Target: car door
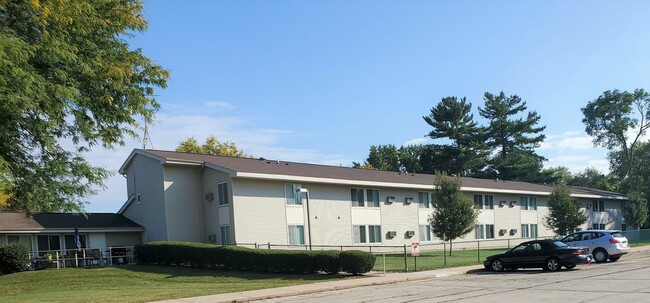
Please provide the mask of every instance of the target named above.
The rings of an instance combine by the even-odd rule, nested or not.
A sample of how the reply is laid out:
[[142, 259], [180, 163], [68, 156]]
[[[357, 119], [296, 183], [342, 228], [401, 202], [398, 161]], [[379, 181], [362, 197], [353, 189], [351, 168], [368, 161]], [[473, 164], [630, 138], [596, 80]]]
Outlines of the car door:
[[551, 253], [549, 247], [546, 246], [541, 243], [532, 243], [531, 248], [532, 246], [532, 253], [531, 255], [529, 264], [532, 266], [543, 266], [547, 258]]
[[516, 267], [529, 267], [533, 260], [534, 249], [531, 243], [524, 243], [517, 246], [504, 255], [503, 260], [504, 264], [507, 268], [509, 266]]

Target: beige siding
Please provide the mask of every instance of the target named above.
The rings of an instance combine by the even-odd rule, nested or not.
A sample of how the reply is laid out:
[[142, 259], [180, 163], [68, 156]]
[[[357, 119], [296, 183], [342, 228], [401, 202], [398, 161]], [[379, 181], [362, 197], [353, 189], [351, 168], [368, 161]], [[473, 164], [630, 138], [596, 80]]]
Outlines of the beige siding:
[[164, 173], [166, 209], [166, 218], [168, 229], [168, 240], [175, 241], [185, 241], [200, 242], [204, 240], [202, 233], [203, 225], [203, 197], [199, 198], [200, 190], [199, 175], [200, 167], [187, 167], [166, 165], [164, 168]]
[[140, 232], [117, 232], [113, 233], [106, 233], [105, 239], [106, 241], [106, 246], [110, 247], [121, 246], [131, 246], [136, 245], [142, 243], [141, 234]]
[[124, 210], [123, 215], [137, 223], [145, 228], [144, 241], [168, 240], [164, 190], [163, 189], [163, 172], [161, 163], [157, 160], [152, 159], [146, 156], [136, 155], [126, 172], [127, 176], [127, 197], [135, 197], [139, 194], [141, 199], [141, 203], [134, 201]]
[[89, 247], [96, 247], [100, 248], [108, 246], [106, 240], [106, 234], [104, 233], [89, 233], [88, 246]]
[[[381, 188], [380, 194], [382, 221], [382, 244], [387, 245], [409, 245], [413, 242], [419, 242], [419, 232], [420, 210], [418, 206], [418, 195], [416, 190], [409, 190], [390, 188]], [[395, 202], [386, 204], [387, 196], [395, 196]], [[396, 235], [394, 238], [388, 238], [386, 234], [390, 231], [395, 231]], [[407, 231], [412, 231], [416, 234], [411, 237], [407, 236]], [[409, 204], [404, 202], [408, 198], [413, 198], [413, 202]]]
[[[225, 225], [231, 225], [231, 207], [233, 194], [232, 180], [227, 173], [222, 172], [212, 169], [207, 168], [202, 171], [202, 187], [203, 193], [200, 198], [203, 202], [203, 215], [205, 236], [204, 241], [207, 241], [208, 235], [215, 235], [217, 243], [221, 243], [220, 226]], [[224, 206], [219, 206], [218, 195], [218, 184], [223, 183], [224, 182], [228, 183], [229, 204]], [[205, 198], [208, 193], [212, 196], [212, 201], [205, 200]], [[230, 229], [234, 229], [232, 225]]]
[[233, 181], [234, 196], [233, 199], [233, 215], [235, 240], [239, 243], [259, 243], [286, 244], [288, 241], [285, 207], [284, 188], [284, 183], [275, 181], [262, 181], [242, 179], [237, 179]]
[[310, 209], [312, 233], [312, 242], [316, 245], [352, 245], [352, 216], [351, 211], [350, 188], [343, 186], [336, 186], [321, 184], [302, 184], [302, 187], [308, 189], [310, 193]]

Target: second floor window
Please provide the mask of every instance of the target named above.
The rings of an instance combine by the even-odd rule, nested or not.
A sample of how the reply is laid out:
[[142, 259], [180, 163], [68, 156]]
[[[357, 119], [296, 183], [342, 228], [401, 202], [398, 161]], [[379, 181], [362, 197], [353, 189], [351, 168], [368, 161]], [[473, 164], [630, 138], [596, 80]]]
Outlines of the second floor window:
[[225, 205], [229, 204], [228, 197], [228, 190], [227, 183], [223, 182], [225, 183], [219, 183], [218, 186], [218, 205]]
[[528, 196], [526, 197], [520, 197], [520, 202], [522, 211], [523, 210], [537, 210], [537, 208], [536, 197], [532, 197]]
[[[351, 202], [353, 207], [380, 207], [379, 196], [379, 191], [375, 189], [365, 189], [367, 190], [356, 188], [351, 188]], [[367, 206], [366, 204], [367, 201]]]
[[301, 186], [300, 184], [285, 184], [285, 192], [286, 204], [289, 205], [302, 205], [302, 195], [296, 192], [300, 190]]

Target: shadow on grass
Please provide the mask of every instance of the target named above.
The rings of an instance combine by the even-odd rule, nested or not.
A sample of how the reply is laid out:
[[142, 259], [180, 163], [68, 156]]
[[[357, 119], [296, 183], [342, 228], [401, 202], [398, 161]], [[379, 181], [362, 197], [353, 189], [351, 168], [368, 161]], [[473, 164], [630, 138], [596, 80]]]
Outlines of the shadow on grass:
[[[152, 265], [125, 265], [123, 266], [117, 266], [112, 268], [129, 271], [137, 273], [149, 273], [166, 275], [166, 278], [191, 277], [237, 278], [241, 279], [256, 280], [270, 279], [293, 280], [313, 281], [356, 278], [364, 276], [355, 276], [344, 274], [287, 274], [279, 273], [275, 274], [215, 269], [194, 268], [190, 267], [182, 266]], [[86, 267], [85, 270], [95, 270], [106, 267]]]

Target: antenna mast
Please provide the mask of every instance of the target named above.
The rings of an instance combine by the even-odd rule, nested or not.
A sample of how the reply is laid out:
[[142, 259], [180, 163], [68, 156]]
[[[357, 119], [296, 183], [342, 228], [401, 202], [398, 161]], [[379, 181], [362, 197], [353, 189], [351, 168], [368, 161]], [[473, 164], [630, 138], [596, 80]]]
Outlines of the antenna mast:
[[142, 139], [142, 149], [146, 149], [147, 147], [147, 141], [151, 147], [151, 149], [154, 149], [153, 144], [150, 137], [148, 130], [148, 126], [147, 122], [145, 122], [144, 129], [144, 133]]

